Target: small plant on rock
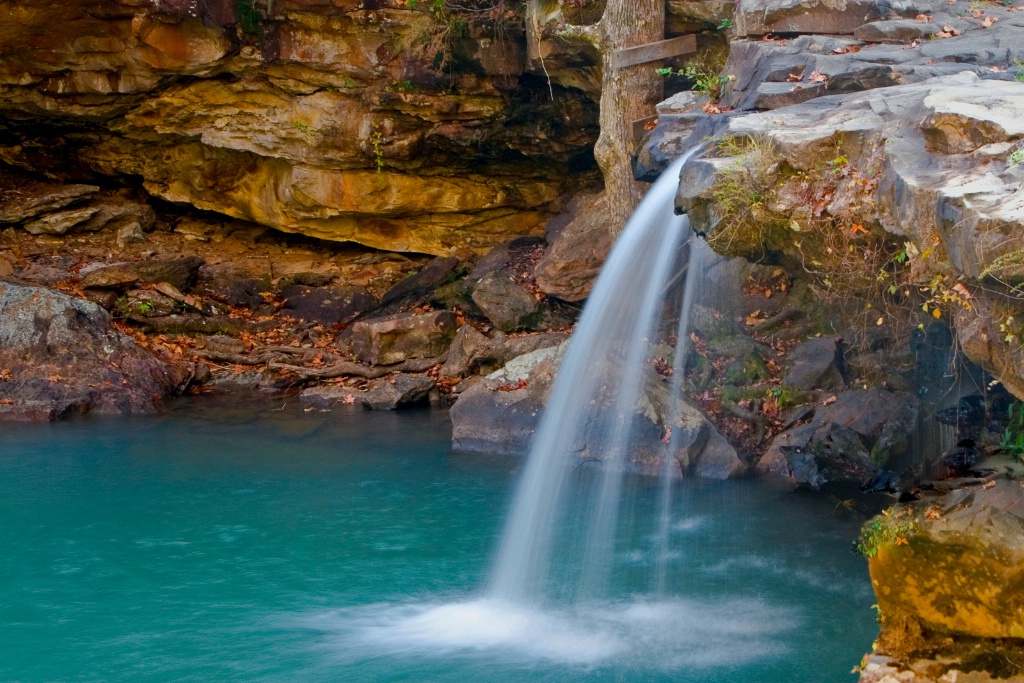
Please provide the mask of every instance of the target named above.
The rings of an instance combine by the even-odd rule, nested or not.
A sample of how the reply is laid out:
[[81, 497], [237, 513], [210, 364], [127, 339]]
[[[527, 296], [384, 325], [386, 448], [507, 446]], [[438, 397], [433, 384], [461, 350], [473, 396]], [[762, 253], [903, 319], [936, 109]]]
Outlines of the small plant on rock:
[[882, 514], [870, 520], [862, 527], [859, 539], [854, 544], [854, 551], [868, 559], [875, 557], [880, 547], [887, 545], [892, 545], [896, 547], [909, 544], [909, 537], [917, 526], [917, 521], [911, 508], [904, 507], [885, 509]]

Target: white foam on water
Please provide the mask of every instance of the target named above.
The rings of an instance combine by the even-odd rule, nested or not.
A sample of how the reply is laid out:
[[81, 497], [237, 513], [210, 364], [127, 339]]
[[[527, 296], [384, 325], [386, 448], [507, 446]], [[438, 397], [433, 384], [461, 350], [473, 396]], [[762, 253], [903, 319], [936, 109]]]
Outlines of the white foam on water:
[[669, 671], [684, 668], [733, 668], [761, 659], [783, 657], [787, 652], [786, 633], [799, 625], [794, 610], [772, 606], [757, 598], [710, 601], [673, 599], [586, 603], [563, 609], [529, 608], [492, 598], [445, 603], [376, 604], [340, 610], [307, 618], [304, 625], [325, 634], [327, 650], [344, 664], [386, 657], [433, 659], [456, 656], [495, 659], [511, 664], [532, 665], [543, 663], [587, 668], [618, 667]]

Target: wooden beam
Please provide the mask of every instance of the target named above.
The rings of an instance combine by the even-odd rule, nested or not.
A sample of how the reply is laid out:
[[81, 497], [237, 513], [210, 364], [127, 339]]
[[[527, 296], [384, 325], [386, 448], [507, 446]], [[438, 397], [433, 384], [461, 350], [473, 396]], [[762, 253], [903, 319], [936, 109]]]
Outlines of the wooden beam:
[[695, 52], [697, 48], [695, 35], [690, 34], [682, 36], [634, 47], [615, 50], [612, 56], [612, 66], [617, 69], [642, 64], [667, 58]]
[[647, 125], [658, 120], [659, 116], [655, 115], [640, 119], [632, 122], [632, 137], [634, 143], [639, 142], [647, 130]]

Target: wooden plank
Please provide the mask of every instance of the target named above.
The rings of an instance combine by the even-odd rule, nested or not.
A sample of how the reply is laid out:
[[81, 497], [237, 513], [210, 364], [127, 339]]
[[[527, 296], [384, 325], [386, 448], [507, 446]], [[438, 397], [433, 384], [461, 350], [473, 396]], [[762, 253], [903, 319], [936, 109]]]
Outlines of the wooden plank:
[[641, 139], [645, 133], [647, 124], [656, 121], [659, 117], [656, 115], [632, 121], [632, 138], [635, 144]]
[[612, 57], [612, 66], [617, 69], [650, 62], [694, 52], [696, 51], [696, 37], [692, 34], [682, 36], [634, 47], [615, 50]]

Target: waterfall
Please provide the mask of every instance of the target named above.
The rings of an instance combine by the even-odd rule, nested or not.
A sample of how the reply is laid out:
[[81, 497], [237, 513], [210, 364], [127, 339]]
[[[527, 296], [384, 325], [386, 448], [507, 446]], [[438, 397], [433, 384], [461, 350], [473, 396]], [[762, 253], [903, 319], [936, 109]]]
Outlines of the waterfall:
[[[575, 600], [601, 598], [608, 580], [635, 410], [643, 388], [648, 352], [659, 321], [665, 291], [681, 246], [691, 235], [687, 217], [674, 215], [674, 202], [680, 170], [695, 149], [674, 162], [649, 190], [614, 246], [592, 290], [554, 382], [519, 483], [492, 570], [488, 591], [489, 597], [519, 604], [541, 604], [552, 597], [552, 556], [555, 551], [578, 558], [568, 570]], [[573, 519], [575, 544], [566, 544], [559, 529], [560, 514], [576, 500], [577, 477], [571, 476], [580, 463], [600, 461], [584, 515]], [[686, 322], [693, 295], [688, 291], [684, 296], [677, 338], [672, 387], [671, 414], [678, 414], [686, 349]], [[661, 497], [664, 516], [668, 514], [672, 467], [679, 444], [671, 437], [663, 452]], [[691, 289], [698, 274], [692, 260], [687, 273], [687, 290]], [[664, 587], [663, 567], [656, 582]], [[667, 537], [667, 518], [661, 524]], [[661, 540], [663, 558], [667, 541]]]

